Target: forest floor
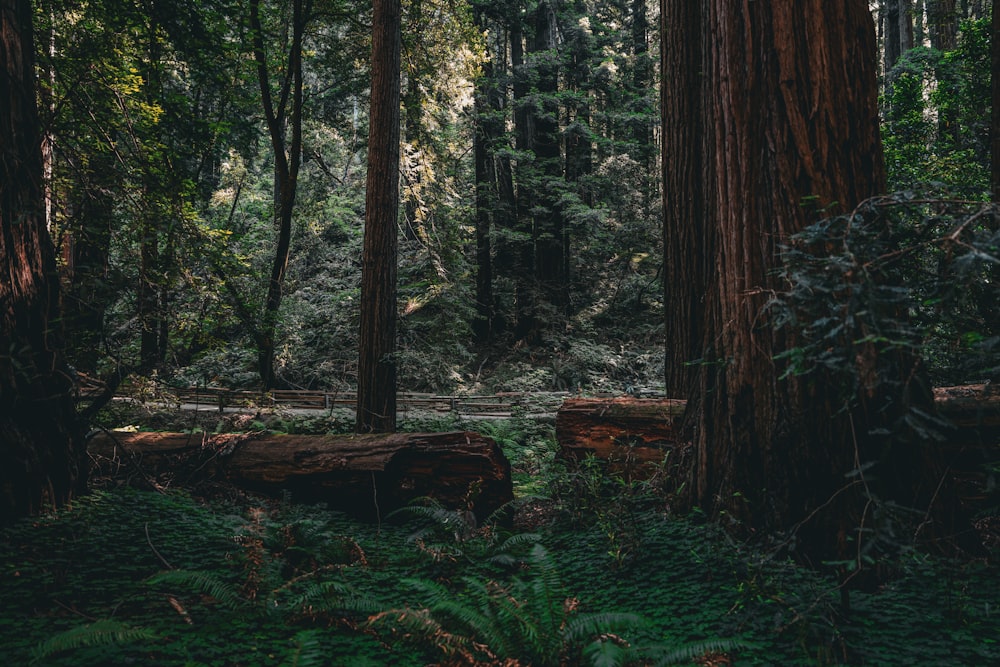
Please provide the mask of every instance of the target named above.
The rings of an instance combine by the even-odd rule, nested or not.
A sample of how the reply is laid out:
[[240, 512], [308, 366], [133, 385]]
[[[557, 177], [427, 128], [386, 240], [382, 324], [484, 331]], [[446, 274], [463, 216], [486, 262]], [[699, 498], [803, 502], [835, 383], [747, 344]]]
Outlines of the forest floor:
[[[94, 492], [63, 510], [0, 531], [0, 652], [11, 664], [86, 665], [479, 665], [686, 664], [709, 665], [1000, 665], [1000, 572], [994, 565], [1000, 543], [988, 543], [989, 556], [944, 559], [901, 544], [865, 563], [882, 574], [878, 586], [844, 591], [842, 563], [818, 569], [803, 568], [766, 541], [737, 542], [716, 523], [673, 513], [663, 480], [627, 481], [607, 473], [596, 460], [573, 466], [557, 460], [552, 421], [517, 418], [466, 423], [460, 416], [427, 414], [400, 422], [405, 431], [438, 431], [471, 427], [497, 440], [511, 462], [516, 495], [514, 520], [473, 525], [462, 513], [417, 505], [377, 523], [360, 522], [326, 508], [254, 496], [221, 483], [178, 489], [169, 476], [94, 479]], [[107, 425], [214, 430], [252, 425], [307, 431], [335, 429], [347, 415], [176, 412], [120, 405], [106, 415]], [[984, 507], [979, 520], [995, 526], [995, 513]]]

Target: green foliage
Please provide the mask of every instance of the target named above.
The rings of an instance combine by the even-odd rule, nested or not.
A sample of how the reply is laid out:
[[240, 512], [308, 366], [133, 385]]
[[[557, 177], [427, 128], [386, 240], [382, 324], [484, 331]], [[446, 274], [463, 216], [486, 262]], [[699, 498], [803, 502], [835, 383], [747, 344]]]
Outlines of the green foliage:
[[[876, 352], [887, 363], [895, 350], [922, 360], [936, 385], [996, 380], [1000, 371], [1000, 323], [995, 312], [998, 294], [995, 284], [1000, 260], [1000, 240], [994, 208], [974, 203], [915, 198], [907, 193], [868, 201], [851, 214], [819, 221], [796, 236], [783, 253], [780, 274], [789, 286], [771, 302], [777, 325], [795, 333], [796, 346], [780, 355], [787, 363], [785, 374], [807, 375], [820, 368], [838, 378], [845, 404], [879, 384], [889, 395], [899, 396], [911, 378], [898, 376], [889, 366], [881, 366], [876, 377], [856, 361]], [[912, 424], [927, 420], [919, 415], [912, 415]]]
[[921, 45], [905, 53], [887, 76], [883, 106], [884, 113], [883, 140], [890, 190], [900, 190], [913, 188], [944, 187], [958, 196], [981, 200], [989, 190], [989, 129], [990, 107], [989, 78], [982, 75], [990, 69], [989, 17], [962, 22], [956, 49], [945, 53]]
[[604, 461], [591, 456], [576, 464], [568, 464], [553, 486], [553, 494], [566, 518], [575, 525], [595, 525], [606, 538], [606, 554], [615, 569], [623, 568], [641, 552], [642, 542], [638, 519], [644, 512], [653, 511], [664, 504], [667, 495], [659, 485], [666, 470], [665, 464], [653, 475], [647, 466], [642, 477], [632, 477], [632, 461]]
[[130, 627], [122, 623], [112, 620], [101, 620], [73, 628], [60, 633], [48, 639], [36, 648], [33, 662], [39, 662], [58, 653], [74, 651], [82, 647], [97, 646], [111, 646], [140, 641], [152, 641], [158, 638], [156, 634], [146, 629]]
[[[458, 543], [467, 555], [444, 570], [411, 542], [413, 523], [369, 525], [321, 508], [274, 503], [195, 499], [179, 492], [155, 493], [120, 489], [80, 498], [70, 509], [0, 529], [0, 640], [10, 664], [29, 664], [38, 648], [81, 623], [81, 614], [153, 634], [128, 642], [79, 647], [47, 656], [43, 663], [55, 667], [119, 664], [271, 666], [305, 664], [417, 666], [442, 662], [441, 646], [452, 645], [476, 658], [485, 655], [469, 643], [480, 626], [497, 635], [494, 646], [515, 640], [545, 655], [564, 650], [570, 664], [650, 664], [737, 660], [735, 664], [994, 664], [1000, 657], [1000, 620], [994, 607], [1000, 591], [996, 569], [980, 563], [949, 563], [911, 553], [893, 568], [897, 576], [879, 590], [854, 594], [849, 615], [839, 606], [838, 582], [758, 550], [733, 544], [718, 528], [637, 507], [632, 520], [639, 547], [624, 568], [608, 568], [607, 538], [597, 521], [557, 521], [539, 526], [546, 553], [526, 554], [527, 565], [499, 567], [477, 557], [477, 541]], [[418, 646], [390, 633], [391, 617], [377, 621], [381, 639], [359, 630], [358, 622], [391, 608], [438, 625], [444, 634]], [[527, 664], [528, 653], [512, 649], [512, 659]], [[412, 591], [398, 585], [407, 578], [422, 582]], [[539, 634], [553, 623], [558, 630], [550, 637]], [[164, 559], [183, 572], [164, 571]], [[525, 539], [518, 549], [533, 548], [535, 541]], [[455, 538], [441, 533], [441, 544]], [[595, 645], [595, 630], [605, 640]]]
[[584, 614], [579, 611], [575, 600], [568, 597], [561, 584], [557, 569], [542, 545], [536, 544], [530, 553], [529, 566], [524, 575], [506, 585], [473, 577], [462, 577], [462, 591], [456, 592], [433, 581], [408, 579], [404, 581], [421, 595], [421, 606], [389, 610], [373, 616], [368, 623], [374, 627], [387, 626], [390, 630], [401, 631], [437, 647], [447, 656], [457, 656], [474, 665], [481, 661], [516, 660], [540, 667], [561, 665], [579, 655], [585, 646], [609, 633], [636, 627], [641, 621], [636, 615], [610, 612]]

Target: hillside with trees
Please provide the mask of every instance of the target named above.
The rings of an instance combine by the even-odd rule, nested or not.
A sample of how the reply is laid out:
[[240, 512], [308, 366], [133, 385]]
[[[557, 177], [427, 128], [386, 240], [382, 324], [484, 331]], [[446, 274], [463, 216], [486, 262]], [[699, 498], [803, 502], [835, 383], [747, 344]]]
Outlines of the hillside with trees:
[[[46, 553], [66, 528], [103, 521], [126, 497], [183, 533], [176, 507], [205, 502], [201, 542], [238, 533], [238, 573], [176, 534], [176, 563], [144, 522], [145, 572], [124, 575], [134, 586], [184, 588], [268, 629], [271, 658], [190, 659], [204, 664], [304, 664], [341, 639], [377, 664], [396, 664], [401, 638], [425, 640], [412, 664], [477, 665], [746, 663], [893, 664], [869, 639], [858, 613], [898, 614], [925, 580], [947, 571], [966, 598], [936, 620], [954, 635], [926, 654], [995, 659], [995, 606], [1000, 413], [1000, 211], [1000, 19], [989, 1], [928, 0], [727, 2], [567, 0], [375, 0], [0, 0], [0, 524], [11, 538], [10, 562]], [[614, 588], [640, 586], [638, 566], [657, 569], [666, 534], [684, 544], [720, 544], [712, 560], [739, 596], [715, 598], [707, 579], [689, 589], [717, 615], [693, 632], [632, 602], [607, 615], [580, 613], [562, 584], [579, 586], [590, 605], [615, 609]], [[74, 649], [140, 643], [136, 654], [183, 665], [158, 612], [135, 602], [136, 625], [123, 626], [101, 609], [80, 613], [91, 629], [34, 648], [44, 660]], [[402, 579], [411, 560], [424, 558], [413, 586], [425, 602], [406, 606], [369, 579], [380, 566]], [[403, 542], [380, 551], [383, 511], [425, 522]], [[591, 589], [580, 573], [605, 557], [622, 578]], [[37, 644], [39, 615], [27, 610], [0, 628], [21, 627]], [[282, 410], [276, 397], [308, 393], [323, 406]], [[568, 397], [580, 433], [560, 434], [559, 402]], [[171, 608], [189, 624], [195, 600], [170, 591]], [[766, 604], [779, 605], [778, 642], [766, 639]], [[450, 403], [450, 410], [416, 415], [405, 407], [424, 400]], [[187, 395], [219, 401], [213, 412], [180, 409]], [[292, 504], [336, 497], [331, 513]], [[474, 419], [456, 407], [462, 401], [490, 406]], [[298, 630], [282, 636], [267, 605]], [[0, 602], [38, 592], [10, 584]], [[167, 434], [114, 436], [121, 426]], [[579, 435], [583, 455], [559, 448]], [[32, 545], [31, 521], [47, 528]]]

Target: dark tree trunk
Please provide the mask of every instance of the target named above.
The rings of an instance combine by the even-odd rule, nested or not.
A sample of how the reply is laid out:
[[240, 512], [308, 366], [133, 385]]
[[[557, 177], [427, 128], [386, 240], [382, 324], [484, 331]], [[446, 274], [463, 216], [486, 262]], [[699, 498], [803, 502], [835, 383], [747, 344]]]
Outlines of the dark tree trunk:
[[[477, 317], [473, 327], [477, 340], [481, 343], [489, 342], [494, 331], [493, 258], [492, 237], [495, 211], [497, 211], [499, 202], [494, 155], [500, 133], [497, 121], [500, 110], [494, 107], [494, 101], [497, 97], [493, 61], [487, 57], [482, 66], [482, 72], [476, 83], [474, 143], [474, 160], [476, 191], [475, 207], [476, 213], [476, 303]], [[482, 8], [476, 7], [474, 11], [474, 20], [478, 29], [485, 30]]]
[[[592, 193], [583, 183], [593, 172], [594, 165], [591, 126], [591, 93], [593, 86], [591, 71], [594, 45], [590, 33], [579, 26], [569, 25], [564, 42], [568, 47], [570, 63], [564, 75], [567, 89], [573, 93], [573, 103], [566, 106], [565, 151], [565, 177], [568, 187], [572, 187], [583, 202], [589, 206], [594, 204]], [[585, 16], [586, 7], [577, 2], [576, 16]], [[565, 251], [567, 263], [569, 258], [569, 247]], [[568, 243], [569, 232], [563, 235]], [[567, 279], [571, 278], [567, 268]]]
[[557, 97], [559, 76], [559, 66], [556, 48], [558, 38], [555, 8], [551, 2], [542, 2], [536, 9], [531, 61], [536, 73], [537, 98], [531, 108], [530, 126], [532, 130], [530, 139], [534, 160], [530, 203], [533, 223], [532, 238], [534, 249], [534, 305], [532, 316], [534, 328], [553, 323], [553, 313], [556, 321], [565, 315], [568, 304], [568, 286], [565, 227], [559, 199], [563, 171], [559, 130], [559, 105]]
[[64, 503], [86, 488], [86, 455], [76, 423], [72, 399], [73, 381], [63, 355], [58, 316], [58, 280], [53, 246], [45, 225], [42, 157], [35, 94], [35, 78], [31, 4], [26, 0], [0, 0], [0, 273], [0, 421], [0, 523]]
[[[880, 191], [884, 182], [876, 99], [875, 36], [867, 3], [857, 0], [838, 4], [819, 1], [735, 4], [722, 0], [704, 3], [700, 14], [686, 2], [666, 0], [663, 13], [666, 26], [664, 63], [672, 65], [664, 97], [667, 265], [691, 266], [686, 273], [668, 273], [668, 314], [685, 324], [669, 326], [672, 364], [694, 355], [701, 361], [689, 375], [674, 368], [668, 379], [671, 392], [691, 378], [687, 418], [694, 446], [693, 501], [729, 514], [754, 531], [797, 530], [805, 558], [847, 557], [847, 539], [862, 523], [869, 498], [858, 478], [847, 478], [861, 464], [882, 459], [881, 439], [868, 434], [901, 414], [875, 414], [878, 386], [863, 387], [847, 411], [835, 382], [817, 378], [781, 377], [784, 369], [774, 356], [796, 346], [788, 333], [774, 329], [764, 308], [770, 294], [783, 288], [775, 276], [781, 246], [819, 216], [844, 211]], [[913, 507], [920, 491], [886, 479], [886, 490], [896, 502]], [[856, 361], [864, 372], [892, 356], [872, 347], [870, 356]], [[914, 372], [911, 358], [892, 359], [902, 378]], [[918, 386], [912, 395], [898, 396], [900, 410], [921, 399]], [[898, 472], [890, 461], [880, 468], [887, 478]], [[691, 172], [699, 182], [686, 181], [676, 170]], [[689, 123], [687, 131], [671, 129]]]
[[115, 172], [109, 153], [99, 152], [91, 157], [90, 168], [80, 175], [72, 188], [75, 194], [68, 226], [62, 235], [63, 255], [66, 259], [64, 267], [63, 315], [69, 335], [67, 342], [70, 360], [77, 369], [89, 374], [95, 374], [101, 353], [104, 315], [112, 297], [108, 276], [110, 249], [115, 201], [110, 187], [109, 176]]
[[1000, 12], [996, 11], [995, 3], [992, 9], [991, 30], [991, 97], [992, 101], [991, 122], [991, 183], [992, 201], [1000, 204]]
[[661, 0], [660, 27], [664, 46], [661, 50], [661, 71], [669, 74], [662, 77], [661, 89], [662, 131], [662, 159], [664, 209], [663, 236], [665, 248], [664, 283], [666, 348], [665, 379], [668, 395], [687, 396], [697, 373], [695, 362], [701, 358], [704, 333], [703, 304], [692, 295], [706, 293], [715, 267], [707, 252], [693, 250], [713, 247], [715, 231], [709, 226], [702, 202], [705, 196], [702, 179], [705, 157], [705, 132], [701, 119], [703, 114], [702, 53], [702, 10], [700, 4]]
[[356, 430], [360, 433], [373, 432], [394, 432], [396, 427], [396, 366], [394, 357], [396, 332], [397, 222], [398, 216], [401, 18], [400, 0], [376, 0], [374, 4], [371, 71], [372, 78], [364, 243], [362, 262], [361, 306]]
[[528, 98], [529, 88], [528, 66], [525, 60], [523, 25], [521, 14], [515, 13], [510, 19], [509, 35], [512, 81], [514, 132], [515, 149], [519, 156], [513, 171], [512, 184], [516, 184], [513, 201], [515, 205], [510, 222], [508, 240], [511, 276], [514, 283], [514, 336], [519, 339], [526, 338], [533, 328], [534, 291], [532, 283], [533, 267], [532, 227], [530, 209], [533, 196], [531, 168], [524, 157], [531, 149], [533, 133], [533, 119]]
[[632, 126], [633, 141], [635, 145], [635, 159], [646, 169], [652, 169], [653, 148], [651, 118], [649, 105], [647, 101], [652, 83], [652, 65], [649, 54], [648, 34], [649, 30], [649, 20], [647, 14], [647, 0], [632, 0], [631, 12], [632, 16], [632, 48], [635, 61], [632, 77], [632, 94], [634, 98], [634, 118], [631, 122]]
[[[274, 357], [276, 332], [290, 250], [292, 217], [294, 209], [302, 150], [302, 109], [303, 105], [302, 44], [305, 27], [311, 12], [312, 0], [293, 0], [292, 39], [288, 56], [288, 68], [281, 83], [278, 101], [273, 99], [262, 26], [259, 14], [260, 0], [251, 0], [250, 7], [251, 36], [263, 109], [274, 154], [275, 195], [274, 200], [274, 219], [278, 234], [275, 255], [267, 287], [260, 327], [255, 336], [258, 349], [258, 367], [263, 391], [271, 389], [275, 382]], [[286, 136], [286, 126], [291, 123], [290, 144]]]
[[[144, 209], [140, 226], [139, 253], [140, 257], [137, 294], [138, 320], [140, 328], [139, 373], [148, 376], [159, 364], [159, 337], [161, 330], [162, 307], [159, 298], [163, 282], [160, 257], [160, 235], [164, 217], [161, 202], [166, 193], [162, 176], [153, 164], [147, 162], [143, 168]], [[147, 40], [146, 59], [143, 86], [147, 104], [156, 106], [163, 97], [162, 83], [159, 25], [156, 16], [156, 11], [150, 11]]]

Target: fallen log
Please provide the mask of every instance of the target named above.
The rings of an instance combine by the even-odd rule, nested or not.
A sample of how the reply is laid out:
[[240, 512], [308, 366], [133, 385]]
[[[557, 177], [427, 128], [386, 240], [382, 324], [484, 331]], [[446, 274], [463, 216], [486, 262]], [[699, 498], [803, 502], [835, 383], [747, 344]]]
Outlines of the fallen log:
[[677, 443], [677, 428], [684, 413], [686, 401], [677, 399], [651, 399], [623, 396], [610, 398], [571, 398], [565, 400], [556, 415], [556, 436], [561, 457], [572, 460], [581, 460], [589, 455], [616, 463], [619, 467], [630, 470], [643, 464], [660, 464]]
[[509, 462], [493, 439], [471, 432], [377, 434], [337, 436], [314, 436], [266, 434], [193, 434], [108, 431], [96, 434], [87, 445], [98, 474], [138, 473], [148, 478], [167, 470], [175, 481], [187, 484], [206, 479], [228, 482], [240, 488], [270, 495], [289, 493], [294, 501], [323, 503], [362, 518], [376, 519], [420, 497], [432, 497], [450, 509], [470, 509], [480, 520], [514, 498]]

